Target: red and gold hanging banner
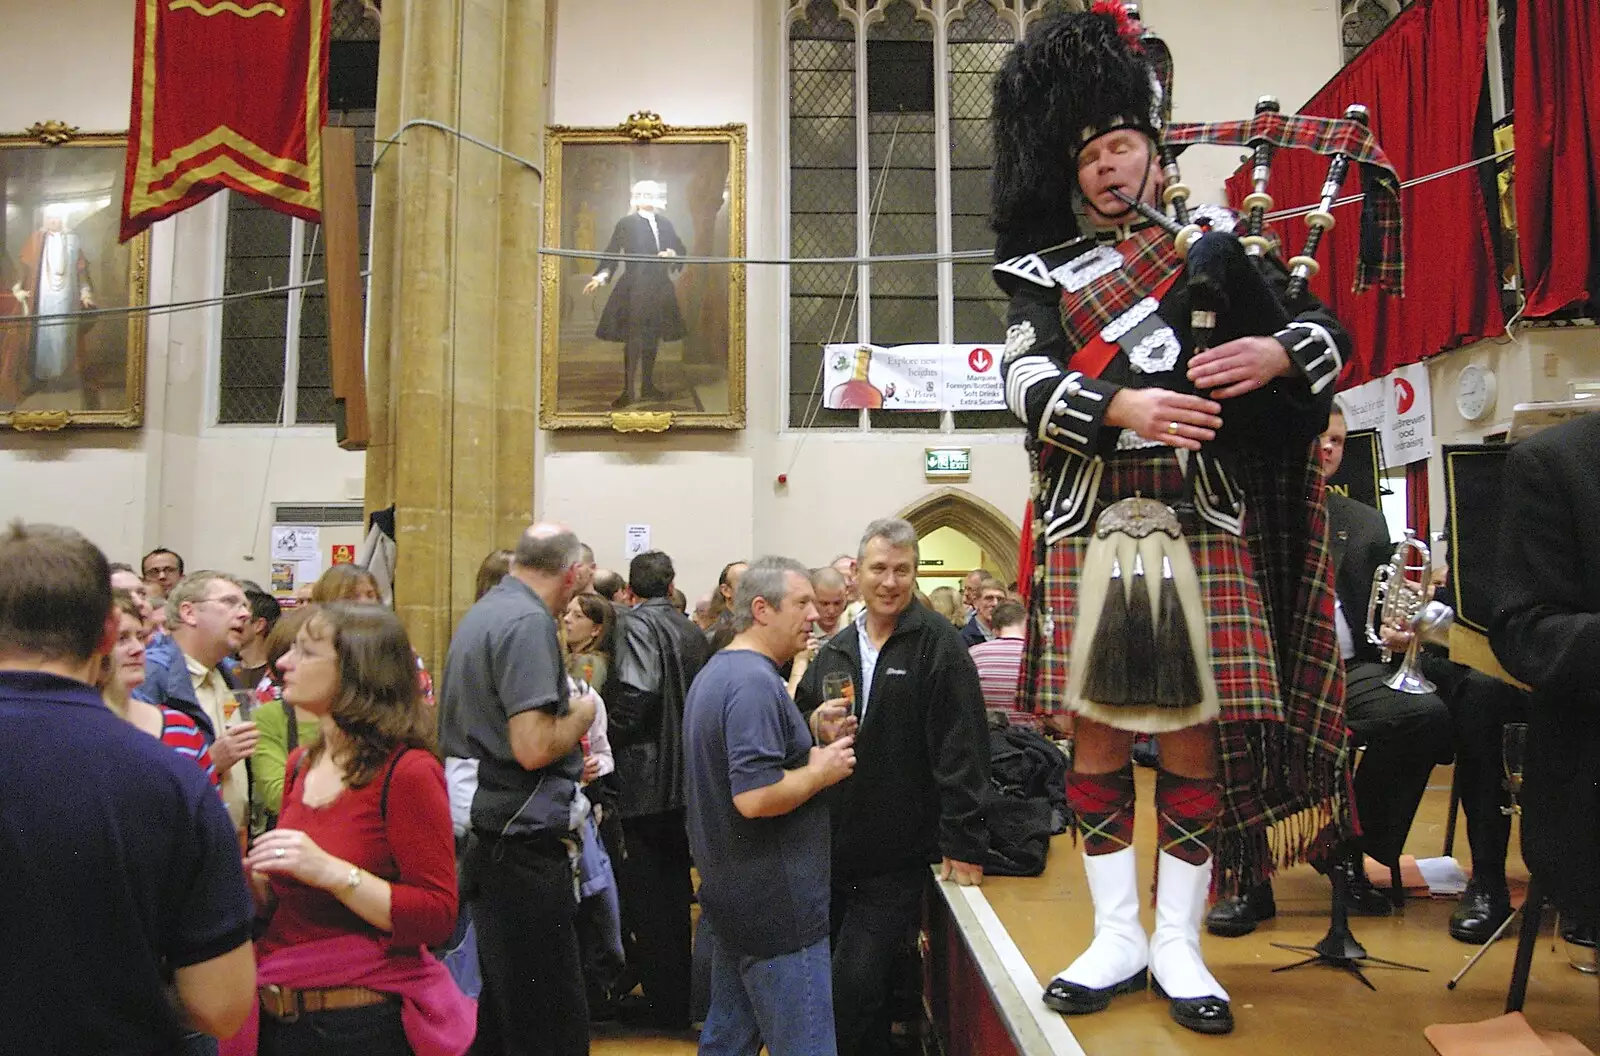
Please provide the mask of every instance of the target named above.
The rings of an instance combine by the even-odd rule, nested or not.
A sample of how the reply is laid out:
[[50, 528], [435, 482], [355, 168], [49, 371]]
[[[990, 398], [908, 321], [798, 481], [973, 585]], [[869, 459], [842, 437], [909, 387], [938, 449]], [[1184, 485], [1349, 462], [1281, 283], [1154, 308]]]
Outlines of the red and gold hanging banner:
[[248, 195], [271, 208], [313, 221], [320, 219], [320, 131], [326, 119], [326, 80], [329, 46], [330, 0], [138, 0], [135, 32], [133, 89], [121, 232], [124, 242], [156, 221], [173, 215], [226, 187]]

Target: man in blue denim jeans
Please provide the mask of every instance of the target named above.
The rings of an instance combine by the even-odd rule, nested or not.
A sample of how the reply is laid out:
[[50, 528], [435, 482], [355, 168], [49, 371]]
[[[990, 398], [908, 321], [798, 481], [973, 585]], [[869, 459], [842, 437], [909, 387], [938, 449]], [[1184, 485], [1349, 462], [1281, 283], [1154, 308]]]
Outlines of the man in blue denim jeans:
[[737, 587], [731, 612], [735, 638], [700, 671], [688, 694], [684, 724], [689, 838], [700, 871], [701, 941], [709, 944], [712, 956], [711, 1006], [700, 1039], [701, 1056], [756, 1056], [764, 1043], [771, 1056], [835, 1056], [829, 942], [830, 828], [828, 810], [817, 794], [849, 776], [854, 767], [853, 723], [846, 707], [836, 703], [818, 710], [822, 746], [815, 745], [779, 674], [779, 668], [807, 647], [810, 628], [817, 615], [806, 567], [788, 558], [766, 557], [749, 566]]

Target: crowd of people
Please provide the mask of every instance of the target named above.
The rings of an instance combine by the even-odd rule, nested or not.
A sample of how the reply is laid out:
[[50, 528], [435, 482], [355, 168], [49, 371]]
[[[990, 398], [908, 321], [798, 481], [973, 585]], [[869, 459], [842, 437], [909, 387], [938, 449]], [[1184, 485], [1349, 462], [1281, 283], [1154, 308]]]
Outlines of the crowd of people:
[[[983, 688], [962, 628], [1008, 640], [973, 576], [970, 606], [943, 618], [915, 586], [920, 544], [906, 521], [870, 524], [858, 552], [814, 568], [780, 557], [730, 563], [693, 620], [667, 553], [638, 554], [624, 576], [602, 570], [570, 529], [541, 523], [482, 563], [477, 600], [454, 631], [436, 706], [430, 673], [363, 568], [333, 565], [306, 598], [284, 603], [251, 582], [217, 570], [186, 571], [175, 551], [156, 549], [135, 569], [112, 564], [71, 529], [15, 524], [0, 547], [0, 697], [10, 706], [51, 701], [50, 718], [106, 731], [68, 708], [92, 706], [127, 731], [96, 741], [96, 779], [77, 791], [108, 811], [79, 823], [91, 852], [68, 897], [138, 878], [125, 892], [65, 928], [68, 945], [138, 962], [92, 998], [81, 985], [40, 990], [39, 980], [79, 971], [47, 960], [27, 991], [54, 1009], [41, 1051], [180, 1051], [188, 1053], [587, 1052], [592, 1022], [611, 1019], [666, 1032], [701, 1023], [704, 1052], [822, 1052], [887, 1052], [928, 865], [962, 884], [981, 881], [986, 842], [981, 806], [989, 781]], [[7, 862], [29, 861], [27, 896], [43, 898], [63, 853], [29, 845]], [[43, 767], [75, 738], [46, 722], [14, 742]]]

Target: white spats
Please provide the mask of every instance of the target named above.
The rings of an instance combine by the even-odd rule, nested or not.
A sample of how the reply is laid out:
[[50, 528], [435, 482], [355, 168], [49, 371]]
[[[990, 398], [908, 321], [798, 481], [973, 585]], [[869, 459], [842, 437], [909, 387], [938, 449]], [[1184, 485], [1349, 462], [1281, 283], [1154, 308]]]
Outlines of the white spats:
[[1139, 919], [1139, 890], [1134, 849], [1130, 847], [1109, 854], [1084, 856], [1085, 870], [1094, 908], [1094, 938], [1089, 948], [1055, 978], [1081, 987], [1097, 990], [1114, 987], [1143, 971], [1149, 963], [1149, 942]]
[[1228, 994], [1206, 968], [1201, 956], [1199, 936], [1211, 882], [1212, 862], [1197, 867], [1164, 852], [1159, 855], [1157, 894], [1156, 928], [1150, 942], [1150, 967], [1157, 983], [1169, 997], [1178, 1000], [1211, 997], [1229, 1001]]

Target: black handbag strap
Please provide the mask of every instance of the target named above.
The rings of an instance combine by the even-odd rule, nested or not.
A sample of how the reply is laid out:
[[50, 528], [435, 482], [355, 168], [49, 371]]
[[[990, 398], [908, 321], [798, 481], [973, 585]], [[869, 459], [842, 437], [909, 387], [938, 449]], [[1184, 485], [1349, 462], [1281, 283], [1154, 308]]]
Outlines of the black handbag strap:
[[284, 712], [287, 724], [286, 745], [286, 753], [292, 753], [298, 746], [298, 723], [294, 707], [280, 696], [279, 703]]

